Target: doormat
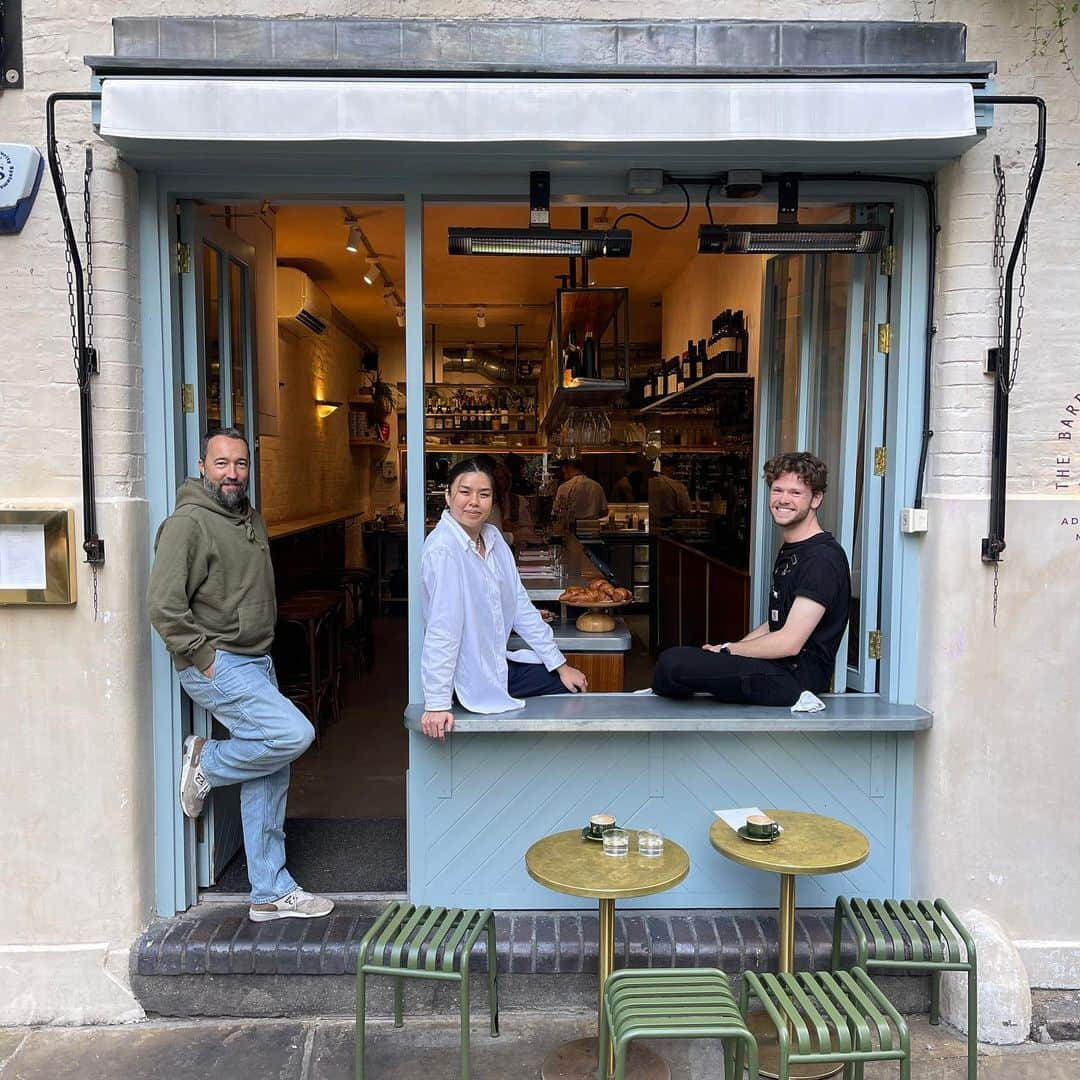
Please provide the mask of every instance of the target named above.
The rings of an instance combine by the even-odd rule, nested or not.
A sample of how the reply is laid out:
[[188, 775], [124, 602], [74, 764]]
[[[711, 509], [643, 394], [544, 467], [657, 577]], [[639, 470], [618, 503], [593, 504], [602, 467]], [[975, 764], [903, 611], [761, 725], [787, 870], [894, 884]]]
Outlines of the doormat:
[[[404, 819], [297, 819], [285, 821], [287, 868], [302, 888], [312, 892], [406, 892], [406, 831]], [[246, 856], [241, 849], [221, 874], [216, 885], [207, 891], [214, 893], [249, 893]]]

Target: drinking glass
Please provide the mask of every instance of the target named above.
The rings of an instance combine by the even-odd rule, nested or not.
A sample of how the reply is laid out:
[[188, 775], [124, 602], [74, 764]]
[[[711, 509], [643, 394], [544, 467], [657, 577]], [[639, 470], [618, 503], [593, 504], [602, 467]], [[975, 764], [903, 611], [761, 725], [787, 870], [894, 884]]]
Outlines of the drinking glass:
[[656, 857], [662, 856], [664, 844], [663, 836], [659, 830], [654, 827], [648, 827], [637, 830], [637, 848], [639, 856]]
[[629, 833], [622, 829], [615, 828], [606, 830], [602, 836], [603, 851], [605, 855], [620, 857], [627, 856], [629, 851]]

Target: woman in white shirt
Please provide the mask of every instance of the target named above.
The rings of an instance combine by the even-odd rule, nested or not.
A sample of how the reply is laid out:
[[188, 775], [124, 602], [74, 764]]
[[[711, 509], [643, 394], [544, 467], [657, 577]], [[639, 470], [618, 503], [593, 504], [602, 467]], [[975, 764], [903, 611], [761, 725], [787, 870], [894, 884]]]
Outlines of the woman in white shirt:
[[[521, 698], [555, 693], [582, 692], [588, 688], [585, 674], [569, 665], [555, 644], [552, 632], [526, 594], [511, 553], [498, 528], [487, 522], [493, 507], [495, 465], [483, 456], [462, 461], [450, 471], [446, 496], [447, 508], [435, 530], [425, 540], [421, 564], [421, 584], [425, 631], [420, 670], [426, 703], [420, 726], [425, 734], [441, 740], [453, 728], [452, 697], [471, 712], [494, 713], [523, 707]], [[530, 648], [509, 653], [506, 647], [511, 632], [516, 632]]]

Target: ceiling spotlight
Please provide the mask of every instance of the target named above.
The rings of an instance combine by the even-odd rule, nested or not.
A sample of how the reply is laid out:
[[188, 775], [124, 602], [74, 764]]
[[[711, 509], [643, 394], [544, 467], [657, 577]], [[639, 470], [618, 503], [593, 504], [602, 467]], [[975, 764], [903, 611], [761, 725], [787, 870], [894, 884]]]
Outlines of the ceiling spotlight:
[[405, 313], [404, 308], [398, 308], [395, 314], [395, 317], [398, 327], [405, 327]]
[[383, 298], [386, 305], [390, 310], [395, 311], [400, 307], [393, 288], [389, 287], [385, 287], [383, 291]]
[[369, 286], [373, 286], [382, 273], [381, 269], [376, 258], [368, 256], [367, 261], [367, 269], [363, 276], [364, 283]]
[[476, 312], [476, 322], [478, 328], [486, 328], [486, 313], [483, 309]]
[[346, 250], [351, 253], [357, 253], [363, 246], [363, 234], [359, 228], [354, 225], [349, 228], [346, 246]]

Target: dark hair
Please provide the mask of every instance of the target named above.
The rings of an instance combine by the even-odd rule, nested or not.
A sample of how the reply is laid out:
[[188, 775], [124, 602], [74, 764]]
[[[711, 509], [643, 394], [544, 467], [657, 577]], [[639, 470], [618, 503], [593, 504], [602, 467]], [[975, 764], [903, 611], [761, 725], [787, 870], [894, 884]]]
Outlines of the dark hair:
[[456, 480], [461, 476], [468, 473], [478, 472], [487, 476], [494, 490], [496, 471], [496, 463], [490, 455], [481, 454], [464, 459], [453, 466], [448, 475], [447, 482], [447, 492], [451, 490]]
[[795, 475], [810, 488], [813, 494], [824, 493], [827, 489], [827, 467], [821, 459], [807, 452], [792, 452], [775, 455], [766, 462], [764, 468], [764, 477], [770, 488], [780, 476], [790, 473]]
[[234, 427], [225, 427], [223, 428], [214, 428], [208, 429], [202, 437], [200, 449], [200, 459], [205, 461], [209, 442], [216, 437], [225, 437], [244, 442], [245, 446], [249, 448], [248, 441], [246, 437], [241, 431]]

